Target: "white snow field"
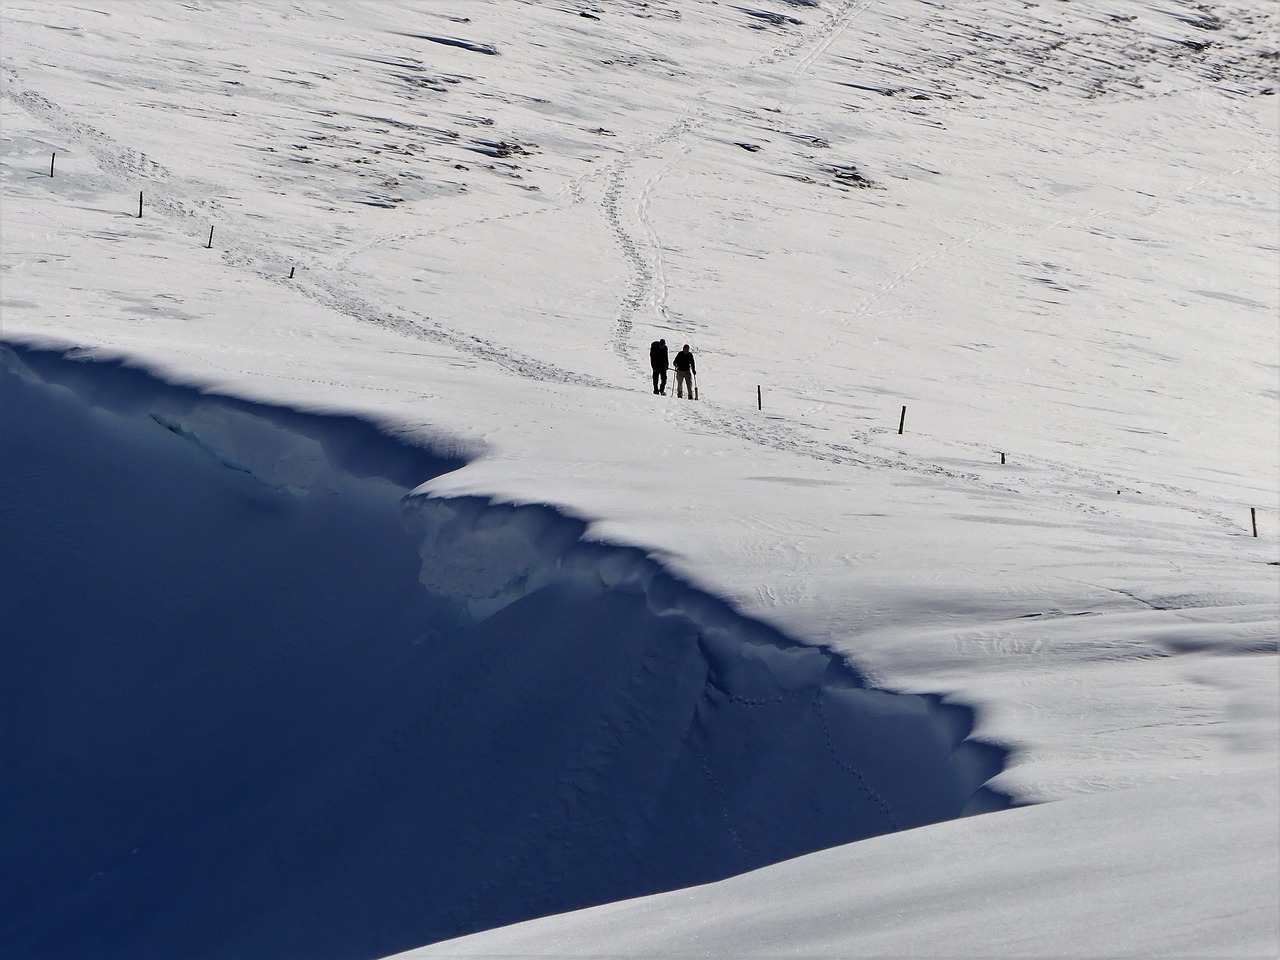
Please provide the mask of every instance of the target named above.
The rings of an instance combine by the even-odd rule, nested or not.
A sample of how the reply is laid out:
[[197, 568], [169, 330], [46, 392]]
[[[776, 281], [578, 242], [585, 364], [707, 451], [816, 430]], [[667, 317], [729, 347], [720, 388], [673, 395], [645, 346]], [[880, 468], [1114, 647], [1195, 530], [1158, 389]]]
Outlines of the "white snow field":
[[[0, 2], [0, 865], [0, 954], [7, 958], [370, 958], [384, 956], [1280, 956], [1280, 12], [1272, 1], [698, 0], [167, 3]], [[656, 337], [697, 354], [698, 401], [653, 394], [646, 352]]]

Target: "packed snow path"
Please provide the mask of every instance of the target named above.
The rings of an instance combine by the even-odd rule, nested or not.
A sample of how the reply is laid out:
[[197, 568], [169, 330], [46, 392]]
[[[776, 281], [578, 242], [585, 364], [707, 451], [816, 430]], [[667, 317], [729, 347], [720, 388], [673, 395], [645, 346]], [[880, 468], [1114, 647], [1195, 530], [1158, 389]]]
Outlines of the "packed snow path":
[[4, 564], [0, 619], [6, 626], [0, 790], [10, 801], [0, 843], [18, 886], [5, 899], [5, 956], [371, 956], [528, 918], [716, 879], [828, 846], [1005, 805], [981, 784], [1001, 768], [1001, 751], [968, 739], [970, 711], [931, 698], [874, 692], [837, 656], [795, 643], [678, 581], [640, 551], [583, 540], [584, 524], [549, 509], [405, 494], [462, 460], [404, 444], [353, 418], [308, 415], [178, 388], [121, 365], [79, 361], [48, 352], [3, 348]]

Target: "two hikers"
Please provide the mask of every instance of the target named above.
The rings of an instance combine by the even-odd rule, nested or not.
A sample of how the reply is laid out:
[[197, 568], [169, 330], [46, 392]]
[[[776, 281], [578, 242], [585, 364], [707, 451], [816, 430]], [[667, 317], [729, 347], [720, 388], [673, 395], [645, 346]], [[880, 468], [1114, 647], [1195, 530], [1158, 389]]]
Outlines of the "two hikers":
[[[694, 394], [692, 378], [697, 375], [693, 356], [687, 343], [676, 356], [673, 365], [676, 371], [676, 379], [677, 397], [684, 399], [686, 387], [689, 399], [694, 399]], [[652, 342], [650, 349], [650, 357], [653, 379], [653, 393], [664, 396], [667, 383], [668, 351], [664, 337]]]

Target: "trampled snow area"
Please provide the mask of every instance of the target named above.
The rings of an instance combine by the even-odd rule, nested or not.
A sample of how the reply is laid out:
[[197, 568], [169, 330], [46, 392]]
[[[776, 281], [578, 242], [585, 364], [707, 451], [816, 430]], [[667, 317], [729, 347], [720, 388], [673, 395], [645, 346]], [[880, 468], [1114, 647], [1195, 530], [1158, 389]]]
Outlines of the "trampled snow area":
[[[2, 206], [0, 813], [0, 952], [12, 957], [376, 957], [416, 947], [443, 956], [1275, 956], [1280, 950], [1280, 324], [1280, 43], [1274, 4], [1246, 2], [654, 2], [4, 3], [0, 7]], [[646, 355], [655, 337], [696, 352], [699, 400], [652, 394]]]

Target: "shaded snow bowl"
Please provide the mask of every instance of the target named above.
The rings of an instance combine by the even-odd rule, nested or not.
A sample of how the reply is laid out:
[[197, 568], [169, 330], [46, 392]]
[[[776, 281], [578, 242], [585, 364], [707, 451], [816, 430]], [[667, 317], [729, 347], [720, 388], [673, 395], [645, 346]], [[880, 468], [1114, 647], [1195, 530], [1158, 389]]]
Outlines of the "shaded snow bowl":
[[840, 843], [1008, 805], [983, 785], [1004, 763], [1000, 749], [968, 739], [973, 714], [962, 706], [868, 689], [854, 670], [827, 651], [797, 643], [676, 579], [640, 550], [584, 540], [586, 524], [548, 508], [410, 494], [423, 481], [462, 466], [462, 459], [413, 446], [355, 418], [302, 413], [179, 387], [122, 364], [0, 343], [0, 583], [0, 797], [0, 844], [5, 870], [0, 945], [3, 956], [366, 958], [547, 914], [709, 881]]

